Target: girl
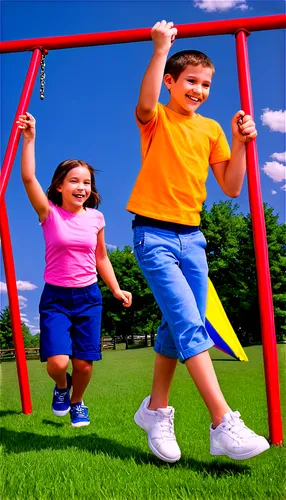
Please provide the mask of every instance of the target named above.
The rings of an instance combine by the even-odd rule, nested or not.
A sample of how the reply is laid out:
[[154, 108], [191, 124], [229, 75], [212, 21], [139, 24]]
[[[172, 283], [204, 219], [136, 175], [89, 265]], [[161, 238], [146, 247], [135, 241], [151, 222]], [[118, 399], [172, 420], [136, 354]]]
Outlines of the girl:
[[[82, 160], [65, 160], [56, 169], [46, 197], [35, 175], [35, 118], [29, 113], [19, 116], [18, 124], [23, 136], [23, 143], [21, 167], [23, 183], [32, 205], [36, 211], [43, 229], [46, 251], [46, 266], [44, 274], [45, 284], [39, 305], [40, 317], [40, 357], [42, 362], [47, 361], [47, 372], [55, 382], [52, 404], [52, 411], [57, 416], [64, 416], [70, 412], [72, 426], [77, 427], [89, 425], [88, 409], [83, 402], [83, 395], [92, 375], [93, 361], [101, 360], [100, 341], [100, 329], [102, 305], [102, 298], [97, 283], [97, 271], [116, 298], [122, 301], [124, 307], [130, 307], [132, 300], [131, 293], [120, 289], [106, 251], [104, 232], [105, 221], [102, 213], [96, 210], [100, 201], [100, 197], [95, 186], [94, 169]], [[72, 377], [66, 371], [71, 356], [73, 366]], [[70, 398], [70, 388], [73, 392]]]

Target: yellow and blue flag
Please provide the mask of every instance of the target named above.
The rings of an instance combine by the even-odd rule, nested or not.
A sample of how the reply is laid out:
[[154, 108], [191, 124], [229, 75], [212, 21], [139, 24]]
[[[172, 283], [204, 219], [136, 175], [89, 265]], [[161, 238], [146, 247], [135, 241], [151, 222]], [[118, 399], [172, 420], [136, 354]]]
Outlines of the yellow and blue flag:
[[206, 328], [209, 335], [215, 344], [215, 347], [235, 358], [241, 361], [249, 361], [230, 323], [215, 289], [210, 279], [208, 281], [208, 293], [206, 317]]

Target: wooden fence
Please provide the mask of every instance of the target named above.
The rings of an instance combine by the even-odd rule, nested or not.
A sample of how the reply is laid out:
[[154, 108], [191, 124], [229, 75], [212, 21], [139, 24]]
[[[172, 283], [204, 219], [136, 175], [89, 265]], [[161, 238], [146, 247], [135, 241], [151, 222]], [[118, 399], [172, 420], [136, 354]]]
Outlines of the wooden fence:
[[[124, 339], [120, 337], [101, 336], [101, 350], [115, 350], [117, 344], [125, 344], [125, 348], [140, 347], [146, 347], [154, 344], [154, 339], [149, 336], [147, 338], [144, 336], [137, 336], [129, 337]], [[15, 360], [15, 349], [0, 349], [0, 362], [8, 360]], [[39, 347], [34, 347], [32, 348], [25, 348], [26, 359], [39, 359]]]
[[[15, 350], [13, 349], [6, 349], [2, 350], [1, 348], [0, 353], [0, 361], [11, 360], [15, 360]], [[39, 351], [40, 349], [36, 347], [32, 347], [34, 348], [25, 348], [25, 354], [27, 359], [38, 359], [39, 357]]]

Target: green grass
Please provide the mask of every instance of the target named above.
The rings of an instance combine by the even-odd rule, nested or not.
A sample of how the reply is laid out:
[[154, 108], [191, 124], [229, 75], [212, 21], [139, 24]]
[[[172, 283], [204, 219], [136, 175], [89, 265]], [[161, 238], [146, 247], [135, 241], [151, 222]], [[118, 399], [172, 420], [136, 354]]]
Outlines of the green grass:
[[[176, 409], [175, 430], [182, 452], [182, 459], [176, 464], [171, 465], [160, 462], [148, 449], [146, 434], [133, 423], [133, 415], [142, 399], [150, 392], [154, 354], [152, 348], [104, 352], [104, 361], [95, 364], [93, 377], [84, 399], [89, 408], [91, 426], [84, 428], [71, 428], [68, 416], [61, 419], [53, 416], [50, 410], [53, 383], [45, 373], [45, 365], [35, 360], [28, 363], [33, 407], [33, 415], [22, 415], [21, 410], [15, 362], [2, 364], [2, 428], [1, 433], [2, 449], [1, 500], [72, 500], [129, 500], [166, 499], [170, 500], [255, 499], [285, 499], [285, 448], [272, 447], [269, 451], [249, 461], [236, 462], [224, 457], [212, 457], [209, 453], [209, 440], [208, 436], [209, 416], [184, 366], [178, 365], [172, 389], [170, 402]], [[245, 349], [250, 360], [246, 363], [236, 362], [213, 348], [211, 352], [222, 389], [231, 407], [240, 411], [246, 423], [259, 433], [268, 436], [264, 379], [261, 347], [257, 346]], [[285, 377], [286, 345], [279, 345], [279, 352], [281, 372], [282, 399], [285, 409]]]

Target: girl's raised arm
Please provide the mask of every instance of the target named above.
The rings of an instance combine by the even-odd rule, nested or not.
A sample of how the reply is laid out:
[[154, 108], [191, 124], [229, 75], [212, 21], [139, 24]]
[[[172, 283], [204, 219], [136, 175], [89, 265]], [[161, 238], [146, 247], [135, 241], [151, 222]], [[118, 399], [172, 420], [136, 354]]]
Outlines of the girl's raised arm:
[[22, 178], [26, 191], [31, 203], [38, 215], [40, 222], [43, 222], [48, 215], [50, 210], [48, 200], [43, 190], [36, 177], [35, 172], [35, 118], [28, 112], [24, 115], [20, 115], [18, 121], [19, 127], [22, 131], [23, 141], [21, 164], [21, 168]]

